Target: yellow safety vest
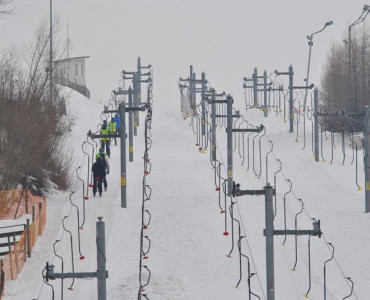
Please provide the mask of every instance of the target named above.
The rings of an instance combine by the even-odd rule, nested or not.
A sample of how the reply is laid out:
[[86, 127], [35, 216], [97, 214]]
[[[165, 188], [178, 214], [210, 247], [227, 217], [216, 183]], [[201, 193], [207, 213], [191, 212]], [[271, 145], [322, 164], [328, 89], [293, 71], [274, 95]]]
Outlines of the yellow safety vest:
[[104, 153], [98, 152], [96, 155], [96, 161], [99, 157], [102, 158], [104, 160], [106, 160], [106, 154]]
[[116, 130], [117, 126], [116, 122], [110, 122], [108, 126], [109, 127], [109, 131], [112, 133], [116, 133]]
[[[102, 128], [100, 131], [100, 134], [103, 135], [108, 135], [109, 133], [108, 127], [105, 129]], [[102, 142], [103, 141], [107, 141], [111, 139], [107, 137], [106, 137], [101, 137]]]

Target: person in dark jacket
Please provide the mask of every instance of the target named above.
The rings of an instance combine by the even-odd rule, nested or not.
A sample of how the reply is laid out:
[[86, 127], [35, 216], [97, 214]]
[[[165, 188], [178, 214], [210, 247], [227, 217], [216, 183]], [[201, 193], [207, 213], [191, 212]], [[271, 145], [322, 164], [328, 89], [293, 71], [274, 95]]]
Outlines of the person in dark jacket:
[[[98, 161], [98, 158], [104, 159], [103, 160], [106, 167], [106, 174], [109, 174], [110, 170], [109, 162], [108, 161], [107, 156], [104, 152], [104, 149], [102, 148], [100, 148], [98, 154], [97, 152], [96, 158]], [[105, 192], [107, 189], [107, 183], [106, 176], [105, 176], [102, 181], [104, 187]]]
[[[100, 197], [102, 194], [102, 183], [104, 179], [106, 185], [106, 162], [100, 157], [99, 157], [92, 167], [93, 177], [93, 195], [95, 196], [98, 189]], [[105, 189], [106, 191], [106, 186]]]

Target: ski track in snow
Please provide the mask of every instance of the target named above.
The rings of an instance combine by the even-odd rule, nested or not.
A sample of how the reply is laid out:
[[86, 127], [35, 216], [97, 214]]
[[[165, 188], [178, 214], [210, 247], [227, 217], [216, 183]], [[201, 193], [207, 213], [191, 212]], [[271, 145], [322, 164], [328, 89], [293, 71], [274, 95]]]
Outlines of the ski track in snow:
[[[212, 166], [209, 162], [209, 153], [200, 154], [195, 146], [196, 139], [187, 120], [181, 120], [177, 99], [170, 102], [156, 97], [154, 85], [153, 126], [153, 145], [148, 154], [154, 169], [146, 181], [153, 190], [152, 197], [146, 204], [152, 215], [151, 224], [145, 232], [153, 242], [148, 261], [144, 260], [153, 274], [147, 290], [149, 299], [204, 300], [246, 299], [248, 295], [246, 263], [243, 259], [243, 279], [238, 290], [234, 288], [239, 278], [238, 251], [236, 245], [231, 259], [226, 257], [231, 247], [231, 236], [224, 237], [224, 215], [219, 212], [217, 194], [215, 190]], [[120, 209], [120, 191], [119, 144], [111, 147], [112, 155], [110, 159], [111, 172], [108, 176], [108, 191], [101, 197], [93, 197], [90, 189], [90, 199], [86, 203], [86, 220], [81, 235], [81, 252], [86, 258], [82, 262], [78, 259], [76, 210], [69, 203], [68, 193], [55, 192], [47, 197], [47, 226], [42, 236], [38, 239], [31, 258], [27, 262], [17, 280], [6, 283], [4, 300], [36, 299], [42, 286], [40, 299], [51, 299], [51, 289], [42, 283], [41, 272], [47, 261], [52, 262], [54, 241], [62, 235], [61, 219], [69, 214], [67, 228], [73, 232], [75, 271], [96, 271], [95, 223], [98, 216], [103, 216], [106, 226], [106, 253], [109, 276], [107, 283], [108, 299], [136, 299], [139, 286], [138, 278], [143, 168], [142, 156], [144, 151], [143, 125], [144, 115], [141, 115], [141, 125], [138, 129], [138, 136], [134, 138], [134, 162], [127, 163], [128, 209]], [[345, 274], [355, 282], [355, 291], [359, 299], [369, 299], [370, 291], [370, 242], [367, 231], [370, 224], [370, 217], [364, 214], [364, 193], [356, 191], [354, 180], [354, 167], [347, 163], [342, 167], [340, 157], [333, 166], [328, 163], [315, 163], [312, 157], [309, 130], [306, 149], [302, 152], [302, 143], [295, 143], [295, 137], [288, 133], [288, 125], [283, 123], [282, 118], [272, 115], [266, 120], [260, 111], [251, 110], [244, 113], [252, 124], [264, 124], [267, 129], [267, 135], [274, 143], [274, 154], [283, 161], [283, 174], [292, 181], [294, 193], [305, 202], [305, 208], [311, 217], [319, 218], [326, 239], [334, 244], [336, 257]], [[297, 272], [291, 272], [294, 261], [294, 237], [288, 237], [285, 246], [281, 246], [283, 237], [275, 237], [275, 281], [277, 299], [301, 299], [308, 289], [308, 278], [307, 237], [299, 237]], [[234, 210], [234, 215], [240, 220], [239, 210], [243, 221], [242, 235], [246, 234], [252, 252], [251, 256], [246, 243], [241, 244], [243, 252], [253, 258], [256, 265], [251, 264], [251, 271], [256, 272], [255, 265], [263, 288], [265, 284], [264, 198], [243, 197], [237, 199], [238, 205]], [[76, 124], [71, 135], [69, 146], [75, 158], [74, 167], [82, 166], [81, 177], [86, 180], [87, 160], [80, 149], [89, 128], [94, 131], [104, 107], [73, 92], [69, 104], [69, 110]], [[323, 262], [331, 257], [323, 239], [311, 237], [312, 277], [311, 299], [321, 299], [323, 292]], [[246, 161], [242, 167], [237, 149], [234, 155], [234, 179], [242, 188], [261, 189], [265, 184], [265, 155], [270, 149], [266, 138], [262, 138], [262, 178], [256, 178], [251, 169], [246, 173]], [[96, 299], [96, 279], [81, 280], [75, 282], [73, 291], [66, 290], [72, 280], [64, 280], [64, 299]], [[349, 287], [332, 261], [328, 266], [328, 299], [340, 299], [349, 294]], [[288, 186], [280, 173], [277, 180], [278, 213], [275, 220], [275, 229], [283, 229], [283, 196], [288, 190]], [[64, 257], [65, 272], [71, 271], [69, 235], [64, 234], [57, 253]], [[287, 198], [288, 228], [294, 228], [294, 217], [301, 207], [293, 195], [289, 194]], [[218, 152], [226, 164], [226, 136], [224, 127], [217, 130]], [[74, 186], [76, 193], [72, 200], [79, 206], [82, 217], [82, 185], [76, 180]], [[302, 214], [299, 219], [299, 229], [312, 229], [312, 222], [307, 214]], [[279, 168], [272, 155], [269, 155], [269, 181], [273, 183], [273, 174]], [[257, 276], [251, 278], [252, 290], [263, 299]], [[60, 281], [54, 281], [56, 299], [60, 299]], [[55, 257], [56, 272], [60, 272], [60, 261]], [[363, 185], [363, 172], [361, 163], [359, 183]], [[327, 160], [331, 149], [326, 148]], [[143, 276], [145, 282], [147, 276], [144, 269]], [[341, 154], [337, 148], [337, 158]], [[260, 165], [256, 162], [257, 172]]]

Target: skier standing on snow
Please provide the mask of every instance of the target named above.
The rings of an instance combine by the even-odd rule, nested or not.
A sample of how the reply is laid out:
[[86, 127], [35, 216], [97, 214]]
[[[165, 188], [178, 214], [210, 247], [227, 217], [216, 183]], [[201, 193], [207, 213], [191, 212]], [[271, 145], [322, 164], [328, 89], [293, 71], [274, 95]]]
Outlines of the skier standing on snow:
[[116, 127], [116, 131], [118, 135], [120, 132], [120, 115], [117, 113], [116, 113], [115, 117]]
[[110, 170], [110, 168], [108, 160], [103, 148], [100, 148], [99, 151], [96, 156], [96, 158], [97, 162], [99, 158], [102, 159], [105, 167], [104, 172], [105, 170], [105, 175], [102, 179], [102, 181], [104, 185], [104, 189], [106, 192], [107, 188], [107, 185], [106, 174], [109, 174]]
[[[112, 118], [108, 125], [109, 133], [112, 134], [116, 134], [117, 132], [117, 124], [115, 120], [116, 119], [112, 117]], [[114, 137], [115, 145], [117, 145], [117, 141], [116, 137]]]
[[[101, 148], [106, 148], [106, 152], [109, 158], [110, 156], [110, 138], [108, 137], [101, 137]], [[103, 124], [101, 127], [100, 134], [103, 135], [107, 135], [109, 134], [109, 130], [107, 125], [107, 121], [105, 120], [104, 119]]]
[[[100, 197], [102, 194], [102, 181], [105, 179], [106, 175], [106, 163], [103, 159], [102, 157], [98, 157], [96, 162], [94, 163], [92, 167], [93, 177], [93, 195], [95, 196], [98, 189]], [[105, 189], [106, 191], [106, 186]]]

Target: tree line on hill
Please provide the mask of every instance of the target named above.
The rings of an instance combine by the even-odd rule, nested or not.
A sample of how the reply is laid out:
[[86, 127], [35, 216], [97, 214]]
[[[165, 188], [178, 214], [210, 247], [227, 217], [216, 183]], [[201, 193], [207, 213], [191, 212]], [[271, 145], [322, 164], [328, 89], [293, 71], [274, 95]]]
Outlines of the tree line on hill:
[[[321, 82], [321, 97], [320, 101], [321, 107], [321, 111], [326, 111], [331, 112], [344, 109], [347, 113], [354, 112], [363, 112], [365, 106], [370, 105], [370, 39], [368, 26], [365, 25], [352, 28], [351, 40], [349, 40], [347, 31], [346, 36], [341, 42], [334, 42], [331, 46], [328, 52], [326, 65], [325, 65]], [[338, 118], [328, 117], [326, 121], [321, 118], [322, 123], [326, 122], [326, 129], [340, 132], [344, 129], [347, 131], [362, 131], [364, 118], [360, 117], [347, 118], [343, 117]]]

